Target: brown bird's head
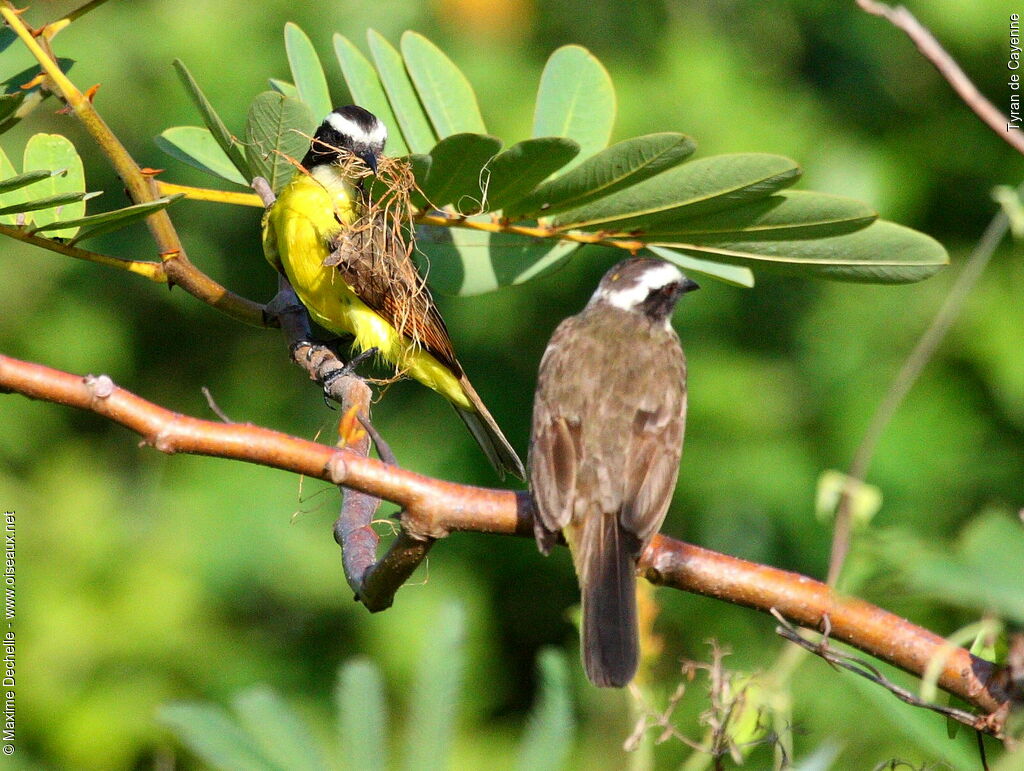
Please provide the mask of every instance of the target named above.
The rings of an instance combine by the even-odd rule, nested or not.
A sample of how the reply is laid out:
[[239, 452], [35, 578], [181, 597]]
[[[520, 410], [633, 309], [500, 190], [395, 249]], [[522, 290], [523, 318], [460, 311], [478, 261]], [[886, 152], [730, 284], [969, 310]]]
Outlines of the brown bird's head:
[[684, 293], [700, 288], [698, 284], [687, 277], [674, 265], [654, 258], [631, 257], [615, 265], [604, 275], [588, 305], [604, 304], [626, 311], [645, 315], [653, 322], [663, 322], [668, 326], [675, 305]]

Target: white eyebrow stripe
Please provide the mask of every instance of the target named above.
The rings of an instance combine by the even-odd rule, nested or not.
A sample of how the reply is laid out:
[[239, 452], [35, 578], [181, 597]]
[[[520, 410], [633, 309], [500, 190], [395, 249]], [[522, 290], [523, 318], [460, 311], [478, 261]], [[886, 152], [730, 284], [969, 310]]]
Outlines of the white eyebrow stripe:
[[658, 289], [672, 283], [684, 281], [683, 275], [675, 266], [668, 263], [662, 263], [656, 266], [649, 267], [637, 276], [635, 283], [621, 288], [617, 287], [609, 288], [602, 283], [594, 294], [591, 302], [600, 300], [625, 310], [634, 310], [647, 298], [651, 291]]
[[670, 263], [663, 262], [656, 266], [649, 267], [640, 274], [639, 285], [643, 286], [648, 292], [652, 290], [660, 288], [674, 282], [681, 282], [683, 279], [683, 275], [680, 270]]
[[326, 121], [331, 127], [340, 133], [351, 138], [354, 143], [375, 144], [383, 145], [387, 138], [387, 130], [383, 123], [376, 121], [369, 132], [354, 121], [333, 111], [327, 116]]

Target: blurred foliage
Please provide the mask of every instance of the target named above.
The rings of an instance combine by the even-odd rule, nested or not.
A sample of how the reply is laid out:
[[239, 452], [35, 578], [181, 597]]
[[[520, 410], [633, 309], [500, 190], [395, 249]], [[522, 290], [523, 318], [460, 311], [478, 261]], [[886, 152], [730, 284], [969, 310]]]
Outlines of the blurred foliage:
[[[624, 3], [620, 0], [455, 0], [310, 3], [215, 1], [183, 8], [158, 0], [110, 1], [55, 38], [58, 55], [77, 60], [72, 76], [83, 88], [98, 82], [97, 107], [142, 165], [173, 165], [174, 181], [205, 185], [204, 175], [167, 159], [151, 140], [168, 126], [195, 123], [195, 112], [170, 62], [183, 57], [228, 125], [243, 126], [250, 97], [290, 73], [282, 35], [287, 20], [303, 28], [326, 63], [334, 31], [359, 41], [369, 26], [391, 41], [413, 28], [438, 43], [474, 84], [487, 127], [511, 141], [529, 136], [537, 82], [548, 54], [559, 45], [579, 42], [603, 60], [616, 85], [619, 115], [612, 141], [654, 131], [682, 131], [701, 140], [702, 153], [767, 152], [800, 159], [807, 188], [867, 200], [886, 218], [926, 231], [950, 249], [954, 267], [921, 284], [899, 287], [844, 285], [765, 276], [752, 291], [711, 283], [682, 308], [676, 321], [690, 364], [690, 417], [680, 483], [665, 531], [706, 546], [816, 576], [825, 575], [830, 529], [815, 518], [816, 483], [823, 469], [844, 468], [886, 386], [945, 295], [961, 260], [993, 214], [992, 187], [1021, 181], [1022, 160], [971, 115], [901, 33], [847, 5], [804, 0]], [[512, 767], [535, 690], [537, 653], [547, 644], [573, 651], [577, 638], [565, 612], [578, 600], [567, 554], [541, 559], [531, 542], [460, 534], [442, 544], [388, 612], [372, 616], [350, 600], [331, 533], [338, 493], [322, 483], [209, 458], [161, 456], [99, 418], [6, 395], [0, 399], [0, 503], [18, 514], [19, 749], [15, 759], [28, 767], [119, 768], [166, 763], [181, 752], [156, 718], [158, 705], [179, 700], [222, 702], [262, 681], [282, 693], [322, 746], [330, 746], [334, 673], [355, 655], [367, 657], [381, 673], [393, 715], [409, 709], [423, 646], [453, 599], [465, 608], [465, 667], [451, 754], [453, 768]], [[1020, 249], [1008, 246], [993, 260], [958, 324], [883, 437], [868, 480], [882, 492], [882, 506], [854, 551], [846, 588], [945, 635], [992, 611], [1020, 621], [1020, 560], [1014, 561], [1024, 462], [1024, 311]], [[313, 438], [337, 419], [287, 357], [278, 333], [244, 328], [189, 298], [129, 276], [5, 241], [0, 256], [0, 351], [72, 371], [104, 373], [146, 398], [188, 414], [209, 415], [203, 384], [229, 416]], [[614, 255], [590, 248], [561, 272], [498, 294], [441, 301], [465, 369], [514, 444], [525, 449], [537, 361], [555, 324], [579, 309]], [[969, 731], [947, 740], [944, 723], [816, 660], [806, 660], [786, 675], [795, 758], [866, 769], [889, 759], [966, 767], [975, 760]], [[647, 697], [662, 703], [681, 681], [677, 659], [699, 656], [711, 636], [731, 647], [730, 668], [776, 672], [783, 649], [768, 618], [703, 598], [658, 591], [664, 652], [648, 676]], [[495, 483], [477, 449], [439, 398], [414, 383], [390, 387], [374, 416], [404, 465], [435, 476], [478, 484]], [[270, 299], [276, 283], [259, 250], [258, 211], [182, 201], [171, 211], [195, 263], [227, 286], [253, 299]], [[992, 100], [1006, 108], [1007, 1], [909, 3]], [[571, 687], [580, 717], [569, 768], [625, 767], [621, 745], [632, 728], [628, 693], [592, 690], [570, 654]], [[130, 203], [80, 127], [51, 100], [2, 137], [8, 158], [21, 158], [33, 133], [63, 133], [82, 153], [87, 190], [105, 190], [109, 209]], [[142, 225], [92, 243], [99, 251], [149, 258], [153, 248]], [[679, 726], [694, 727], [708, 696], [694, 687], [673, 713]], [[671, 739], [651, 753], [657, 768], [675, 768], [690, 752]], [[0, 53], [0, 73], [23, 70], [33, 64], [16, 44]], [[77, 3], [33, 3], [25, 18], [37, 25]], [[327, 78], [335, 101], [346, 93], [332, 59]], [[749, 755], [752, 767], [770, 766], [772, 749], [760, 746]]]
[[[414, 771], [448, 768], [465, 665], [464, 610], [454, 603], [440, 609], [438, 634], [425, 640], [407, 715], [388, 722], [380, 673], [373, 663], [365, 659], [350, 660], [340, 668], [335, 696], [338, 724], [337, 741], [319, 748], [312, 730], [273, 689], [258, 685], [232, 698], [234, 717], [212, 704], [200, 702], [177, 702], [161, 707], [159, 717], [193, 752], [215, 769], [250, 771], [302, 771], [309, 769], [335, 768], [368, 771], [388, 768], [389, 748], [395, 743], [389, 733], [404, 735], [401, 767]], [[572, 745], [574, 723], [568, 686], [568, 667], [563, 653], [548, 648], [539, 655], [539, 694], [518, 750], [517, 768], [527, 771], [556, 771], [561, 768]]]

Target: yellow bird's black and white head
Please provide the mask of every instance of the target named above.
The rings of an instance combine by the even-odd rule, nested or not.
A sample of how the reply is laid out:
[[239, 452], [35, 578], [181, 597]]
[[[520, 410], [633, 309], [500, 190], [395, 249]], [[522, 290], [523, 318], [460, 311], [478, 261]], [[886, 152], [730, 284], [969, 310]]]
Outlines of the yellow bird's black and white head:
[[334, 109], [323, 121], [317, 129], [309, 150], [301, 163], [310, 172], [319, 166], [338, 164], [347, 155], [353, 155], [362, 160], [370, 170], [376, 173], [379, 158], [383, 151], [387, 138], [387, 128], [374, 114], [354, 104]]

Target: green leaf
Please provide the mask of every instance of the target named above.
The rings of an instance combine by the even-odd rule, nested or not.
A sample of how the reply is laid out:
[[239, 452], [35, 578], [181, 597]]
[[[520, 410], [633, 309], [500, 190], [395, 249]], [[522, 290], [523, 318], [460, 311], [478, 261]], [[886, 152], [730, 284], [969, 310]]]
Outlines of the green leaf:
[[[42, 90], [40, 81], [28, 89], [22, 87], [32, 81], [41, 73], [39, 65], [33, 65], [0, 81], [0, 133], [6, 132], [34, 110], [40, 104], [45, 100], [49, 93]], [[58, 58], [57, 62], [60, 69], [66, 73], [71, 69], [75, 62], [66, 58]], [[10, 29], [3, 26], [4, 31]]]
[[[377, 116], [388, 127], [388, 140], [386, 149], [391, 156], [404, 156], [409, 152], [378, 76], [370, 63], [349, 40], [336, 33], [334, 37], [334, 47], [349, 89], [355, 102]], [[373, 34], [371, 29], [367, 35]]]
[[401, 39], [401, 49], [407, 70], [438, 137], [444, 138], [454, 134], [465, 133], [485, 134], [486, 130], [472, 86], [453, 62], [435, 45], [418, 33], [406, 30]]
[[833, 236], [860, 230], [877, 219], [877, 213], [866, 204], [852, 199], [808, 191], [785, 191], [729, 209], [703, 216], [682, 218], [674, 222], [669, 221], [637, 234], [639, 239], [666, 240], [666, 236], [685, 236], [687, 241], [700, 243], [727, 240], [787, 240]]
[[[428, 281], [432, 288], [445, 294], [465, 296], [487, 293], [503, 287], [523, 283], [563, 267], [579, 247], [579, 243], [551, 238], [532, 238], [516, 234], [496, 233], [460, 228], [425, 226], [417, 229], [417, 256], [424, 263]], [[490, 221], [488, 216], [469, 217], [469, 221]]]
[[755, 279], [751, 270], [745, 267], [720, 263], [697, 258], [662, 246], [651, 245], [646, 248], [659, 257], [665, 260], [677, 265], [690, 273], [696, 272], [722, 281], [729, 284], [746, 288], [754, 287]]
[[276, 78], [268, 78], [268, 84], [271, 89], [285, 96], [298, 100], [299, 96], [298, 90], [292, 83]]
[[0, 52], [5, 50], [18, 39], [17, 35], [10, 27], [6, 26], [0, 27]]
[[[38, 170], [4, 178], [0, 182], [0, 194], [4, 195], [46, 178], [63, 174], [65, 169], [56, 170]], [[0, 174], [6, 175], [10, 169], [13, 173], [13, 168], [5, 153], [0, 160]], [[0, 153], [4, 152], [0, 148]]]
[[295, 169], [294, 163], [299, 163], [308, 150], [314, 130], [317, 124], [309, 108], [304, 102], [292, 99], [275, 92], [269, 91], [259, 94], [251, 105], [246, 125], [247, 157], [254, 174], [266, 178], [275, 192], [279, 191], [290, 179]]
[[[17, 183], [15, 187], [0, 191], [0, 206], [13, 205], [27, 200], [27, 195], [22, 184]], [[4, 184], [8, 184], [19, 176], [16, 170], [8, 157], [0, 146], [0, 179], [4, 180]], [[0, 224], [17, 225], [19, 220], [16, 215], [0, 216]], [[31, 180], [43, 179], [43, 175], [56, 173], [52, 171], [43, 170], [32, 172]]]
[[929, 278], [949, 263], [945, 248], [929, 236], [891, 222], [880, 220], [865, 228], [845, 235], [814, 239], [773, 241], [740, 241], [698, 245], [682, 243], [663, 244], [701, 258], [799, 275], [869, 283], [909, 283]]
[[[569, 45], [558, 49], [549, 58], [542, 75], [538, 91], [533, 126], [533, 137], [556, 136], [568, 137], [580, 144], [581, 152], [576, 163], [606, 147], [611, 136], [616, 110], [616, 97], [611, 79], [601, 62], [586, 49], [577, 45]], [[570, 162], [569, 169], [576, 164]]]
[[11, 120], [11, 126], [14, 122], [13, 118], [26, 99], [26, 92], [19, 92], [17, 93], [0, 95], [0, 127], [2, 127], [6, 121]]
[[894, 529], [877, 535], [870, 545], [874, 554], [896, 572], [913, 591], [978, 613], [993, 612], [1017, 623], [1024, 623], [1024, 594], [1021, 590], [1020, 567], [1024, 562], [1024, 531], [1019, 522], [1003, 511], [989, 511], [972, 520], [963, 530], [953, 548], [944, 543], [938, 544], [910, 533]]
[[166, 129], [154, 139], [155, 144], [164, 152], [174, 158], [216, 177], [244, 186], [248, 183], [207, 128], [189, 126], [177, 126]]
[[594, 228], [624, 232], [653, 228], [666, 221], [674, 221], [684, 216], [696, 216], [731, 207], [744, 202], [764, 197], [796, 181], [801, 171], [796, 163], [782, 156], [752, 153], [713, 156], [674, 167], [652, 177], [554, 217], [553, 223], [561, 229]]
[[46, 98], [48, 94], [37, 89], [17, 94], [10, 99], [3, 97], [5, 104], [4, 114], [0, 121], [0, 134], [6, 132], [35, 110]]
[[518, 218], [541, 215], [548, 216], [573, 207], [577, 207], [645, 180], [681, 163], [692, 154], [696, 146], [691, 138], [679, 133], [659, 133], [633, 138], [618, 143], [583, 161], [569, 172], [542, 185], [522, 200], [508, 207], [507, 216]]
[[[40, 212], [44, 210], [56, 209], [65, 205], [84, 201], [102, 194], [99, 190], [91, 193], [81, 192], [75, 192], [61, 193], [6, 206], [0, 209], [0, 215], [29, 212]], [[51, 220], [45, 226], [33, 228], [31, 232], [36, 232], [43, 229], [55, 229], [64, 224], [64, 220]], [[63, 210], [57, 210], [56, 216], [60, 216]], [[69, 224], [78, 221], [76, 220], [69, 220]]]
[[384, 698], [384, 688], [378, 668], [369, 659], [357, 658], [350, 661], [340, 668], [335, 695], [339, 721], [340, 743], [340, 756], [347, 760], [346, 767], [363, 771], [382, 771], [388, 767], [387, 756], [387, 713]]
[[501, 141], [494, 137], [478, 134], [456, 134], [441, 140], [430, 153], [431, 164], [421, 189], [432, 206], [439, 208], [452, 203], [459, 213], [469, 214], [481, 211], [484, 196], [483, 187], [484, 167], [501, 149]]
[[859, 530], [866, 528], [882, 506], [883, 496], [881, 489], [835, 469], [825, 469], [818, 478], [815, 500], [815, 516], [821, 522], [829, 526], [834, 519], [845, 494], [848, 501], [853, 526]]
[[158, 720], [172, 730], [179, 740], [214, 768], [225, 770], [252, 771], [277, 771], [272, 763], [262, 754], [253, 737], [241, 729], [235, 721], [220, 707], [197, 702], [178, 702], [161, 707], [157, 714]]
[[465, 662], [465, 612], [460, 604], [448, 603], [440, 609], [432, 635], [426, 639], [418, 670], [413, 683], [407, 714], [404, 761], [403, 766], [410, 771], [443, 771], [448, 768]]
[[[82, 162], [73, 144], [63, 136], [55, 134], [36, 134], [29, 139], [24, 152], [23, 171], [66, 169], [66, 174], [50, 176], [24, 188], [28, 200], [45, 199], [66, 194], [77, 194], [86, 189]], [[74, 219], [83, 216], [85, 212], [85, 201], [83, 196], [64, 205], [54, 205], [58, 208], [45, 208], [34, 213], [31, 219], [37, 227], [54, 221]], [[75, 235], [77, 228], [67, 228], [52, 232], [52, 237], [69, 238]]]
[[572, 747], [575, 724], [569, 686], [569, 671], [564, 654], [554, 649], [545, 649], [540, 654], [538, 662], [539, 688], [537, 700], [530, 715], [525, 733], [520, 745], [516, 767], [520, 771], [557, 771], [564, 767]]
[[215, 110], [186, 66], [180, 59], [175, 59], [173, 64], [187, 92], [200, 113], [207, 128], [233, 166], [237, 169], [243, 180], [241, 184], [246, 184], [253, 176], [248, 164], [245, 159], [238, 141], [230, 132]]
[[[135, 221], [142, 219], [156, 211], [166, 208], [172, 203], [185, 197], [184, 193], [111, 211], [86, 216], [63, 224], [82, 228], [70, 242], [72, 245], [89, 238], [122, 228]], [[53, 223], [40, 227], [34, 228], [32, 232], [43, 232], [54, 229], [63, 223]]]
[[300, 99], [309, 107], [316, 121], [322, 121], [333, 109], [333, 105], [322, 65], [309, 37], [292, 21], [285, 24], [285, 46], [293, 80]]
[[486, 210], [491, 211], [502, 209], [509, 203], [521, 199], [549, 176], [573, 159], [579, 153], [579, 146], [570, 139], [555, 137], [544, 137], [526, 140], [513, 145], [496, 156], [488, 166], [489, 175], [486, 193]]
[[367, 32], [368, 43], [384, 89], [407, 146], [412, 153], [425, 153], [437, 143], [437, 136], [434, 132], [420, 102], [401, 55], [381, 34], [372, 29]]
[[234, 710], [239, 717], [241, 725], [254, 738], [260, 750], [273, 767], [290, 771], [318, 771], [329, 767], [309, 729], [294, 711], [276, 692], [265, 686], [256, 686], [236, 695], [233, 700]]

